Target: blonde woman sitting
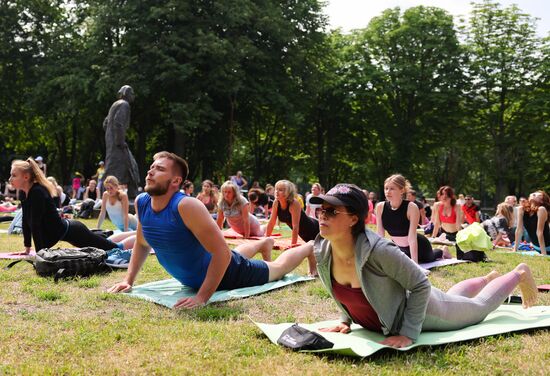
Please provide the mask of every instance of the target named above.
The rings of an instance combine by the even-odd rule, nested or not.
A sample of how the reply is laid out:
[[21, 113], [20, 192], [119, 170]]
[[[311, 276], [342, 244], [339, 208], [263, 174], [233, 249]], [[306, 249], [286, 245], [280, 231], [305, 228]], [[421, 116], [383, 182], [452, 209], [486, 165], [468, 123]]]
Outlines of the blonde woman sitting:
[[499, 245], [510, 246], [512, 241], [514, 240], [514, 234], [511, 225], [513, 221], [513, 206], [503, 202], [497, 206], [495, 216], [482, 222], [481, 224], [485, 231], [491, 238], [495, 246]]
[[130, 230], [135, 231], [137, 227], [137, 220], [135, 216], [129, 213], [129, 202], [127, 194], [120, 189], [118, 179], [114, 176], [108, 176], [104, 181], [105, 192], [102, 197], [102, 205], [98, 220], [97, 227], [100, 228], [105, 218], [105, 214], [108, 213], [110, 221], [121, 231], [126, 232]]

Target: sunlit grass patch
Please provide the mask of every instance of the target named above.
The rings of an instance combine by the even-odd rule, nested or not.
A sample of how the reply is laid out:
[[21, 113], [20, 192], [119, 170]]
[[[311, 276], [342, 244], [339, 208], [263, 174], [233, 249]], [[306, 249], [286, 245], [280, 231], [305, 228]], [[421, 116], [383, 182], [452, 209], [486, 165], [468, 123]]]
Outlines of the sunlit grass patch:
[[309, 295], [317, 296], [317, 297], [325, 299], [330, 298], [330, 294], [324, 286], [314, 285], [310, 285], [307, 291]]
[[81, 278], [77, 279], [77, 283], [78, 287], [89, 289], [98, 287], [101, 283], [100, 277], [98, 276], [90, 276], [92, 277], [85, 278]]
[[[124, 278], [126, 271], [116, 271], [103, 275], [63, 280], [56, 284], [53, 279], [38, 277], [30, 264], [21, 263], [14, 268], [0, 273], [0, 319], [4, 324], [0, 329], [0, 374], [84, 374], [88, 375], [133, 374], [204, 374], [283, 375], [287, 374], [322, 375], [362, 375], [395, 374], [399, 375], [472, 374], [549, 374], [550, 353], [546, 345], [550, 340], [550, 330], [536, 330], [497, 336], [442, 346], [423, 347], [407, 352], [387, 350], [366, 359], [296, 353], [272, 344], [250, 320], [269, 323], [293, 322], [308, 323], [339, 318], [338, 309], [319, 280], [300, 283], [245, 299], [212, 304], [195, 310], [176, 310], [122, 294], [107, 294], [106, 289]], [[493, 269], [506, 273], [520, 262], [528, 262], [538, 283], [550, 283], [550, 264], [548, 259], [489, 253], [492, 263], [465, 264], [433, 270], [429, 277], [433, 285], [444, 290], [460, 280], [486, 274]], [[149, 255], [135, 285], [170, 278], [154, 256]], [[7, 251], [19, 251], [22, 247], [23, 237], [0, 236], [0, 247]], [[550, 305], [550, 294], [539, 294], [539, 304]], [[304, 261], [297, 270], [296, 274], [307, 274], [307, 265]], [[89, 220], [88, 226], [95, 227], [96, 220]], [[273, 252], [275, 259], [281, 252]], [[0, 261], [0, 268], [8, 263]]]
[[66, 295], [54, 290], [37, 290], [32, 292], [32, 293], [37, 299], [41, 301], [52, 302], [57, 301], [61, 302], [65, 302], [69, 299]]
[[187, 316], [192, 319], [196, 319], [202, 321], [212, 321], [233, 320], [238, 319], [242, 313], [242, 309], [239, 309], [239, 307], [231, 307], [221, 304], [217, 305], [211, 305], [205, 306], [195, 310], [184, 313]]

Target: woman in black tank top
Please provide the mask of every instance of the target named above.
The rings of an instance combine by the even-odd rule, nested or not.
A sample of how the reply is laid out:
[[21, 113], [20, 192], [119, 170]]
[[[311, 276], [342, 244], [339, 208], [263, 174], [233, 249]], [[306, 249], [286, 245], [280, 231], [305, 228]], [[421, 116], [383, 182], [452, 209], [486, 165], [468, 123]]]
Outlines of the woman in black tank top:
[[99, 190], [97, 186], [97, 182], [95, 180], [91, 179], [89, 182], [87, 187], [84, 193], [84, 200], [89, 199], [91, 199], [95, 201], [99, 196]]
[[[319, 233], [319, 221], [306, 215], [300, 204], [295, 198], [295, 188], [293, 183], [287, 180], [279, 180], [275, 186], [275, 199], [273, 203], [271, 215], [266, 230], [266, 236], [271, 236], [275, 223], [277, 219], [286, 224], [292, 229], [291, 244], [293, 245], [297, 244], [299, 236], [306, 242], [314, 240]], [[313, 254], [309, 257], [310, 275], [317, 275], [316, 266], [316, 262]]]
[[410, 184], [403, 176], [396, 174], [386, 179], [384, 186], [386, 201], [378, 203], [376, 207], [377, 225], [377, 233], [384, 238], [386, 230], [391, 237], [393, 242], [410, 258], [417, 263], [423, 263], [432, 262], [440, 258], [451, 258], [450, 253], [446, 250], [433, 250], [431, 245], [427, 239], [416, 231], [420, 217], [420, 213], [417, 205], [403, 198], [407, 189], [410, 189]]

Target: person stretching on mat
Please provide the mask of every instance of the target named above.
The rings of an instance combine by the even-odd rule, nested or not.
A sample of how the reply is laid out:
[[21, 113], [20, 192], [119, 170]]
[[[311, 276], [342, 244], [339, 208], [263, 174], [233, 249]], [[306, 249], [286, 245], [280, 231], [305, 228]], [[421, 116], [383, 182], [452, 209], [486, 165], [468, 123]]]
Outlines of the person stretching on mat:
[[77, 247], [94, 247], [106, 250], [117, 248], [125, 249], [125, 243], [116, 243], [92, 232], [82, 223], [76, 220], [61, 219], [52, 197], [56, 194], [56, 189], [46, 178], [32, 157], [25, 161], [19, 160], [12, 161], [10, 183], [15, 187], [25, 192], [27, 198], [22, 202], [24, 246], [25, 250], [19, 254], [29, 254], [31, 250], [31, 236], [34, 243], [36, 251], [54, 246], [60, 240], [66, 241]]
[[495, 216], [482, 222], [481, 224], [486, 233], [490, 236], [495, 246], [499, 245], [510, 246], [510, 242], [514, 240], [514, 233], [510, 226], [513, 222], [513, 216], [514, 208], [505, 202], [498, 204], [496, 211]]
[[[271, 236], [274, 227], [277, 219], [286, 224], [292, 229], [291, 240], [291, 247], [296, 247], [299, 235], [305, 243], [315, 239], [319, 232], [319, 223], [317, 219], [307, 216], [296, 197], [296, 189], [294, 184], [287, 180], [279, 180], [275, 185], [275, 197], [270, 218], [266, 230], [266, 236]], [[313, 253], [309, 259], [309, 274], [313, 276], [317, 275]]]
[[[461, 226], [464, 221], [463, 218], [463, 212], [457, 202], [453, 188], [449, 186], [442, 186], [437, 192], [438, 201], [434, 204], [432, 212], [432, 220], [434, 224], [434, 228], [432, 233], [432, 237], [435, 238], [444, 233], [446, 234], [446, 239], [450, 241], [456, 241], [456, 235], [462, 228]], [[457, 256], [458, 259], [462, 259], [464, 254], [456, 244]]]
[[100, 228], [105, 218], [105, 214], [108, 213], [110, 221], [121, 231], [126, 232], [130, 230], [135, 231], [137, 227], [137, 218], [133, 215], [129, 213], [129, 200], [127, 194], [121, 190], [118, 179], [114, 176], [108, 176], [104, 181], [105, 192], [103, 192], [101, 210], [98, 219], [97, 228]]
[[433, 250], [431, 244], [425, 236], [417, 233], [417, 229], [420, 217], [419, 207], [414, 203], [404, 199], [405, 194], [412, 188], [409, 182], [403, 175], [395, 174], [386, 179], [384, 185], [384, 192], [387, 200], [379, 202], [376, 206], [376, 214], [377, 232], [381, 237], [385, 237], [385, 230], [389, 233], [393, 242], [409, 257], [416, 263], [428, 263], [443, 258], [452, 258], [445, 246], [444, 250]]
[[531, 241], [535, 246], [535, 250], [544, 255], [548, 255], [550, 251], [550, 228], [549, 230], [550, 218], [548, 214], [550, 210], [550, 200], [549, 195], [544, 191], [540, 190], [530, 194], [528, 201], [526, 201], [518, 208], [518, 216], [516, 221], [517, 225], [515, 237], [514, 252], [518, 250], [519, 243], [522, 237], [525, 228]]
[[147, 172], [145, 192], [136, 198], [136, 207], [139, 220], [136, 239], [127, 274], [123, 281], [111, 287], [108, 292], [122, 292], [130, 290], [152, 246], [159, 262], [172, 276], [185, 285], [198, 290], [196, 296], [180, 299], [173, 308], [194, 308], [205, 304], [216, 290], [222, 290], [261, 285], [279, 279], [297, 267], [306, 258], [313, 253], [313, 244], [309, 243], [282, 254], [273, 262], [249, 259], [260, 251], [264, 257], [271, 252], [274, 241], [268, 238], [252, 243], [244, 244], [231, 251], [225, 241], [222, 233], [201, 201], [178, 191], [188, 173], [187, 163], [181, 157], [169, 152], [159, 152], [153, 157], [154, 161]]
[[217, 208], [218, 196], [213, 188], [214, 185], [212, 181], [208, 180], [204, 180], [202, 184], [202, 189], [199, 193], [196, 198], [202, 202], [210, 213], [213, 214], [217, 212]]
[[380, 343], [397, 348], [409, 346], [416, 340], [422, 331], [445, 331], [461, 329], [480, 322], [491, 312], [498, 308], [517, 285], [521, 290], [524, 309], [536, 303], [537, 288], [530, 270], [526, 264], [520, 264], [510, 272], [501, 276], [495, 270], [485, 276], [460, 282], [446, 293], [432, 286], [420, 268], [390, 241], [365, 228], [363, 224], [368, 208], [367, 201], [358, 186], [347, 184], [338, 184], [324, 195], [312, 199], [315, 203], [322, 204], [320, 219], [320, 235], [315, 239], [314, 250], [320, 278], [341, 311], [340, 325], [320, 329], [321, 331], [349, 333], [352, 321], [369, 330], [380, 332], [388, 337]]
[[219, 228], [222, 229], [225, 218], [232, 230], [242, 235], [247, 239], [251, 236], [257, 237], [265, 235], [265, 227], [261, 226], [256, 217], [249, 212], [249, 204], [246, 198], [241, 195], [238, 186], [231, 181], [227, 180], [221, 187], [221, 193], [218, 205], [217, 223]]
[[307, 216], [303, 210], [299, 202], [296, 198], [296, 190], [294, 184], [287, 180], [280, 180], [275, 185], [275, 200], [273, 204], [271, 216], [267, 226], [266, 235], [271, 236], [275, 223], [277, 219], [286, 224], [292, 229], [291, 244], [297, 244], [299, 235], [305, 242], [315, 239], [319, 232], [319, 224], [317, 219]]

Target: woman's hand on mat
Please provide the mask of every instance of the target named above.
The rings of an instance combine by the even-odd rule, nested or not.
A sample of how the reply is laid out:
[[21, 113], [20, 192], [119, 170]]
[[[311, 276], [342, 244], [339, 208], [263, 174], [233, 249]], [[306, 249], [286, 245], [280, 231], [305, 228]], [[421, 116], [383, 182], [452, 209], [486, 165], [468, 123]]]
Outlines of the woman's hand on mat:
[[400, 336], [393, 336], [387, 337], [384, 341], [380, 342], [381, 344], [390, 346], [395, 348], [399, 348], [406, 347], [412, 344], [413, 342], [410, 338], [402, 335], [398, 335]]
[[184, 308], [190, 309], [203, 306], [207, 303], [205, 302], [200, 299], [196, 297], [198, 296], [194, 296], [192, 297], [183, 298], [177, 301], [173, 308], [177, 309]]
[[125, 292], [130, 291], [132, 287], [133, 286], [125, 281], [124, 281], [116, 284], [107, 290], [107, 291], [112, 293]]
[[20, 255], [22, 256], [30, 254], [30, 253], [32, 250], [32, 248], [30, 247], [25, 247], [25, 250], [21, 252], [15, 252], [10, 254], [13, 255]]
[[350, 332], [351, 330], [349, 324], [345, 323], [340, 323], [339, 325], [332, 327], [320, 328], [319, 331], [324, 332], [337, 332], [346, 334]]

